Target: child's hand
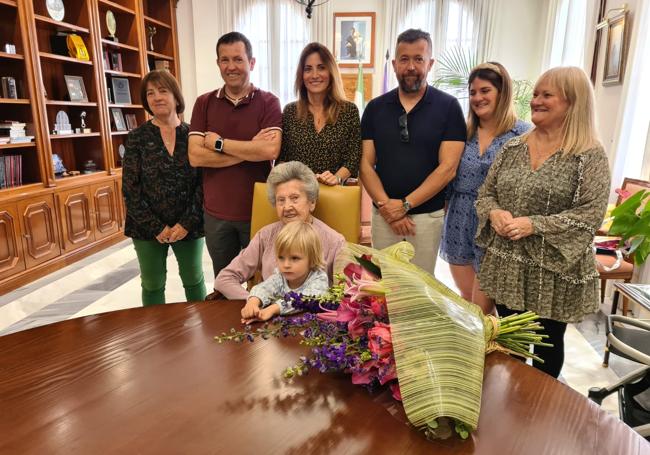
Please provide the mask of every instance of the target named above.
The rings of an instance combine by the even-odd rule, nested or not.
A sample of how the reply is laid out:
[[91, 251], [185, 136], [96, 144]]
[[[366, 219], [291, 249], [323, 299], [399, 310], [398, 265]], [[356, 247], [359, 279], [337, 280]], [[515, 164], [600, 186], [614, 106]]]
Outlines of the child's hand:
[[248, 323], [253, 321], [257, 319], [260, 312], [260, 307], [262, 303], [260, 299], [256, 297], [249, 297], [245, 306], [241, 309], [242, 322], [246, 322]]
[[260, 309], [257, 319], [261, 321], [266, 321], [270, 319], [275, 316], [280, 314], [280, 305], [276, 304], [273, 304], [261, 310]]

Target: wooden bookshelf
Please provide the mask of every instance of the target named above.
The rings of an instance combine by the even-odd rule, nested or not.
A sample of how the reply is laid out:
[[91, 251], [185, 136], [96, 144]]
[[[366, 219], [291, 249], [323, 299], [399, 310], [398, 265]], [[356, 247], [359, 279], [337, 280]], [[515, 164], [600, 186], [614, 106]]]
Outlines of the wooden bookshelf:
[[[65, 14], [60, 22], [48, 14], [45, 0], [0, 0], [0, 43], [15, 44], [16, 53], [0, 52], [0, 75], [15, 78], [18, 98], [0, 98], [0, 118], [26, 124], [26, 135], [35, 137], [32, 142], [0, 144], [0, 158], [20, 163], [20, 177], [9, 188], [0, 188], [0, 295], [123, 239], [124, 213], [121, 189], [121, 161], [118, 150], [125, 141], [129, 131], [117, 131], [113, 126], [112, 110], [121, 109], [125, 115], [134, 115], [138, 125], [146, 121], [147, 115], [140, 101], [141, 78], [158, 59], [170, 62], [170, 71], [178, 77], [178, 56], [176, 32], [176, 0], [64, 0]], [[128, 80], [132, 104], [119, 104], [109, 100], [113, 77]], [[90, 58], [87, 62], [68, 55], [64, 36], [72, 33], [81, 37]], [[56, 135], [57, 119], [67, 117], [73, 134]], [[115, 42], [108, 31], [106, 17], [110, 10], [116, 21]], [[146, 32], [147, 25], [156, 27], [152, 52]], [[60, 162], [67, 172], [61, 174]]]

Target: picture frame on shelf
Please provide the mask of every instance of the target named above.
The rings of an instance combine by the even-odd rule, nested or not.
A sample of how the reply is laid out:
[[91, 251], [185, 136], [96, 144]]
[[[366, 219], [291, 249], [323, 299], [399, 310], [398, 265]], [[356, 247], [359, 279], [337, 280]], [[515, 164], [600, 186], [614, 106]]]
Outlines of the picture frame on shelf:
[[375, 12], [346, 12], [344, 13], [334, 13], [334, 57], [340, 67], [357, 68], [361, 63], [364, 68], [372, 68], [374, 64], [375, 34]]
[[128, 78], [116, 77], [111, 78], [111, 83], [113, 91], [113, 98], [114, 104], [131, 104], [131, 97]]
[[64, 77], [70, 100], [71, 101], [87, 102], [89, 101], [87, 93], [84, 84], [83, 77], [80, 76], [64, 75]]
[[113, 118], [113, 122], [115, 127], [115, 131], [127, 131], [127, 129], [124, 116], [121, 108], [111, 108], [111, 113]]
[[608, 25], [607, 40], [605, 62], [602, 84], [606, 86], [622, 84], [627, 51], [627, 29], [626, 25], [627, 17], [627, 10], [607, 21]]
[[135, 114], [129, 113], [131, 114], [125, 114], [126, 125], [129, 131], [133, 129], [137, 128], [137, 119]]
[[110, 68], [111, 70], [116, 71], [122, 72], [123, 70], [122, 61], [122, 57], [120, 52], [112, 52], [110, 55], [110, 63], [111, 61]]

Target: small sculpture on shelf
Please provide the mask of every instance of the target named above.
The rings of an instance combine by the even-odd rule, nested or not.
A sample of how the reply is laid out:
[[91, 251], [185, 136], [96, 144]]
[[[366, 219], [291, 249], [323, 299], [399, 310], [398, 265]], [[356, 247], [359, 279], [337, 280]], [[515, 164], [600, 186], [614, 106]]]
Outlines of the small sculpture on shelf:
[[62, 160], [59, 156], [58, 154], [52, 154], [52, 162], [54, 173], [56, 177], [64, 177], [68, 175], [67, 170], [64, 165]]
[[91, 129], [86, 127], [85, 119], [87, 115], [86, 111], [82, 111], [80, 115], [80, 128], [76, 128], [75, 132], [78, 134], [87, 134], [92, 132], [92, 130]]
[[106, 13], [106, 24], [109, 35], [106, 39], [115, 42], [119, 42], [118, 38], [115, 35], [117, 29], [117, 25], [116, 20], [114, 13], [109, 9]]
[[73, 134], [74, 132], [70, 123], [69, 117], [65, 111], [58, 111], [56, 115], [55, 122], [55, 126], [52, 134], [56, 135], [60, 135]]
[[153, 37], [157, 32], [157, 30], [155, 26], [149, 25], [147, 27], [147, 34], [149, 38], [149, 49], [150, 51], [154, 51]]
[[97, 171], [97, 167], [96, 163], [92, 160], [87, 160], [83, 165], [83, 174], [91, 174]]

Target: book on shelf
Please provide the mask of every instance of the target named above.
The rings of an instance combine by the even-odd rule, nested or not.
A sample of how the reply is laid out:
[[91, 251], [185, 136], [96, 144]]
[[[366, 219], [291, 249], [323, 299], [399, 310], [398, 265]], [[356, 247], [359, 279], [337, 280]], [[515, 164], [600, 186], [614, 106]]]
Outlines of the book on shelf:
[[169, 71], [170, 69], [170, 62], [167, 60], [156, 60], [154, 61], [155, 69], [158, 70], [165, 70]]
[[0, 156], [0, 188], [7, 188], [22, 185], [22, 155], [8, 155], [4, 156]]
[[0, 80], [2, 88], [2, 98], [18, 99], [17, 92], [17, 87], [15, 78], [8, 76], [3, 76]]

